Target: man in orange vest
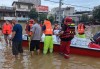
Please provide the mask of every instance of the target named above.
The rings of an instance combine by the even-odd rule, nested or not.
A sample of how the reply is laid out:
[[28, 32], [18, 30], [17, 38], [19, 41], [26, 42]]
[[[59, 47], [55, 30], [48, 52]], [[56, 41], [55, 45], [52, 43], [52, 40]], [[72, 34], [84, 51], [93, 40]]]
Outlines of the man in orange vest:
[[45, 35], [44, 42], [44, 46], [43, 53], [46, 54], [47, 54], [49, 48], [50, 53], [54, 52], [53, 51], [53, 36], [52, 38], [53, 31], [51, 23], [47, 18], [44, 22], [43, 28], [44, 26], [45, 28], [44, 27], [43, 31]]
[[11, 37], [9, 36], [12, 32], [12, 25], [8, 22], [10, 21], [6, 21], [3, 25], [2, 28], [2, 33], [4, 34], [4, 38], [7, 45], [8, 47], [8, 40], [10, 45], [11, 47], [11, 41], [7, 38]]

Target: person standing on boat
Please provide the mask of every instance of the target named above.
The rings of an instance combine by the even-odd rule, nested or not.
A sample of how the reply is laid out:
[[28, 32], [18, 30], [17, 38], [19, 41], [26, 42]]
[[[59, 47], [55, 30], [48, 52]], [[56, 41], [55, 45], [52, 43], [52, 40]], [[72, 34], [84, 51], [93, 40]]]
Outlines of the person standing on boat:
[[75, 33], [75, 25], [72, 21], [72, 18], [70, 17], [66, 17], [64, 20], [64, 24], [63, 24], [61, 32], [59, 33], [61, 41], [60, 44], [61, 42], [60, 47], [60, 54], [64, 55], [64, 56], [66, 59], [69, 58], [70, 51], [70, 47], [71, 41], [74, 37]]
[[19, 24], [18, 23], [16, 19], [13, 19], [12, 21], [13, 25], [14, 25], [12, 34], [11, 38], [12, 42], [12, 52], [14, 56], [15, 54], [15, 58], [18, 59], [19, 52], [21, 55], [23, 53], [22, 42], [22, 26]]
[[85, 33], [85, 25], [83, 23], [79, 23], [77, 28], [78, 32], [78, 37], [81, 38], [86, 38]]
[[53, 51], [53, 39], [52, 34], [53, 36], [53, 31], [51, 23], [47, 18], [45, 21], [44, 19], [44, 22], [43, 29], [42, 29], [45, 35], [44, 41], [44, 45], [43, 52], [45, 54], [47, 54], [49, 48], [50, 53], [54, 52]]
[[34, 52], [35, 47], [37, 52], [38, 56], [40, 52], [39, 44], [40, 46], [40, 41], [42, 33], [42, 31], [40, 25], [38, 24], [38, 20], [36, 19], [34, 19], [34, 24], [31, 29], [32, 30], [30, 30], [32, 34], [31, 33], [31, 38], [30, 49], [32, 57], [34, 54]]

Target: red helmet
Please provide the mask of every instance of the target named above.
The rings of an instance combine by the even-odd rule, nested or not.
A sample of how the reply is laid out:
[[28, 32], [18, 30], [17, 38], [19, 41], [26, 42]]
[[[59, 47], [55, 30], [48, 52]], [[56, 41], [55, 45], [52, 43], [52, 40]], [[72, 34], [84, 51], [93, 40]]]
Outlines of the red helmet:
[[33, 24], [35, 22], [33, 21], [35, 20], [31, 19], [30, 18], [29, 23]]
[[64, 20], [64, 24], [67, 24], [72, 23], [72, 18], [70, 17], [66, 17]]

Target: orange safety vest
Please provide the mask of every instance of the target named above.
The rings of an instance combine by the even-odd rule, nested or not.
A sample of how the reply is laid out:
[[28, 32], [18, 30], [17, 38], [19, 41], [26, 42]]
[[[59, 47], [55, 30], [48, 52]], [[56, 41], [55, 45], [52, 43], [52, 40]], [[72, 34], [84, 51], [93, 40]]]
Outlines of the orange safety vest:
[[31, 29], [33, 25], [33, 24], [30, 23], [29, 26], [30, 26], [30, 30], [28, 31], [28, 35], [32, 36], [30, 35], [32, 35]]
[[28, 26], [30, 25], [26, 24], [25, 27], [26, 34], [28, 34]]
[[53, 30], [51, 24], [51, 22], [49, 21], [44, 21], [44, 25], [46, 26], [46, 31], [45, 29], [44, 34], [48, 34], [52, 35], [53, 34]]
[[12, 30], [12, 25], [11, 24], [7, 24], [5, 22], [2, 28], [2, 33], [5, 34], [9, 34], [7, 35], [11, 34]]
[[84, 34], [85, 31], [84, 24], [79, 24], [78, 27], [78, 33], [80, 34]]

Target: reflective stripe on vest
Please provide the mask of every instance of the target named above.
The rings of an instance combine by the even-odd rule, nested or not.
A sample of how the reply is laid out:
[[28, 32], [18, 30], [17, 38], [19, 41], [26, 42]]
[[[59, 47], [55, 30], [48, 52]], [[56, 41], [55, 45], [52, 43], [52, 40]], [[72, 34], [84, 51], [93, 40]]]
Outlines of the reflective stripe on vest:
[[[68, 24], [69, 27], [71, 28], [75, 28], [75, 25], [73, 22], [72, 24]], [[70, 33], [71, 34], [75, 34], [75, 29], [74, 30], [70, 30], [69, 34]]]

